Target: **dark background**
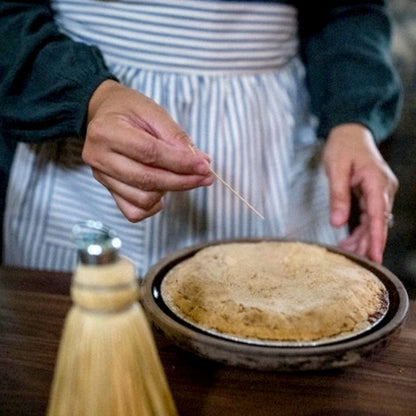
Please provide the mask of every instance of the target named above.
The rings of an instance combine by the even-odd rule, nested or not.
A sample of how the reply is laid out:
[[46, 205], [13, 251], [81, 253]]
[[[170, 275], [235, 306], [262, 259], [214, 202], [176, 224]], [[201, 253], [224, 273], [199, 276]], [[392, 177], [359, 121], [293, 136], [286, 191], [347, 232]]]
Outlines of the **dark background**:
[[404, 103], [403, 114], [397, 129], [389, 140], [383, 145], [381, 149], [386, 159], [398, 178], [400, 183], [393, 212], [395, 216], [395, 224], [391, 230], [385, 254], [384, 264], [404, 282], [413, 298], [416, 296], [416, 0], [393, 0], [390, 2], [394, 24], [393, 49], [394, 56], [402, 79], [404, 90]]

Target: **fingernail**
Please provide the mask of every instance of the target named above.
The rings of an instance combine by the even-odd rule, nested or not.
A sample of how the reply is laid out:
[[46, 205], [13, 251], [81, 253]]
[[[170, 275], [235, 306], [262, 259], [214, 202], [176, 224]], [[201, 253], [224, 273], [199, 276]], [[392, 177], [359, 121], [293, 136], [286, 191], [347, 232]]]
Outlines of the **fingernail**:
[[345, 214], [344, 210], [340, 209], [336, 209], [331, 212], [331, 219], [333, 224], [337, 226], [342, 225], [344, 224], [346, 220], [345, 218]]
[[214, 183], [214, 177], [212, 176], [211, 176], [204, 178], [200, 183], [201, 186], [207, 186], [212, 185], [213, 181]]
[[206, 161], [202, 161], [204, 162], [198, 162], [200, 163], [196, 164], [194, 168], [196, 173], [203, 175], [204, 175], [208, 174], [210, 170], [210, 166], [208, 162]]

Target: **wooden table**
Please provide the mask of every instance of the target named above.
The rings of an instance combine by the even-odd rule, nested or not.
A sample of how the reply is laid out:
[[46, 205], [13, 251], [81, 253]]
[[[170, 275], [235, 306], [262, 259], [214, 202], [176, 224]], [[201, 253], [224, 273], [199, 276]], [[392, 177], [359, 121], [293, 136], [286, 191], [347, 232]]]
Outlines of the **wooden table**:
[[[387, 348], [370, 358], [360, 361], [357, 365], [337, 370], [301, 373], [283, 373], [251, 371], [229, 367], [195, 357], [178, 349], [160, 333], [155, 333], [156, 340], [174, 398], [181, 416], [297, 416], [323, 415], [332, 416], [416, 416], [416, 300], [412, 300], [407, 321], [400, 334]], [[0, 415], [44, 415], [63, 322], [70, 305], [69, 292], [70, 276], [65, 274], [37, 272], [24, 270], [0, 269]]]

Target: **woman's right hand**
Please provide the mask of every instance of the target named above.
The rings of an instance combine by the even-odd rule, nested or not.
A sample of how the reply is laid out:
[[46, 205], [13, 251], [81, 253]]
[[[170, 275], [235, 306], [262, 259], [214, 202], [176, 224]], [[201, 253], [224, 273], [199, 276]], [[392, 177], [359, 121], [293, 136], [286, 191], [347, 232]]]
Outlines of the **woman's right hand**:
[[109, 190], [122, 213], [133, 223], [155, 214], [163, 208], [163, 194], [168, 191], [182, 191], [213, 184], [214, 178], [210, 171], [210, 160], [207, 155], [195, 149], [187, 134], [180, 128], [163, 108], [147, 97], [140, 93], [111, 80], [105, 80], [95, 91], [89, 103], [87, 132], [82, 154], [84, 162], [91, 166], [95, 178]]

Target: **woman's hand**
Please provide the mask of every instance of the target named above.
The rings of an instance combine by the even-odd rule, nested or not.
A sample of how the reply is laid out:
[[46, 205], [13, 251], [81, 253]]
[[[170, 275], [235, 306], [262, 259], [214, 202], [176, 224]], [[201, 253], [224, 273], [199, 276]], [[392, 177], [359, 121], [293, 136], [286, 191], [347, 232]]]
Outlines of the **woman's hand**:
[[331, 131], [324, 149], [323, 161], [329, 179], [330, 193], [330, 214], [331, 224], [336, 227], [347, 225], [351, 212], [351, 198], [352, 192], [357, 198], [360, 210], [359, 223], [349, 236], [340, 243], [341, 248], [361, 254], [378, 263], [382, 262], [388, 231], [388, 219], [392, 211], [395, 195], [398, 188], [398, 180], [381, 155], [374, 142], [372, 135], [368, 129], [361, 125], [352, 123], [338, 126]]
[[187, 135], [173, 120], [164, 109], [142, 94], [111, 80], [106, 80], [98, 87], [89, 102], [87, 132], [82, 155], [84, 162], [91, 166], [95, 178], [109, 190], [122, 213], [134, 223], [159, 212], [163, 206], [163, 194], [168, 191], [182, 191], [212, 184], [214, 179], [210, 172], [209, 157], [195, 149]]

